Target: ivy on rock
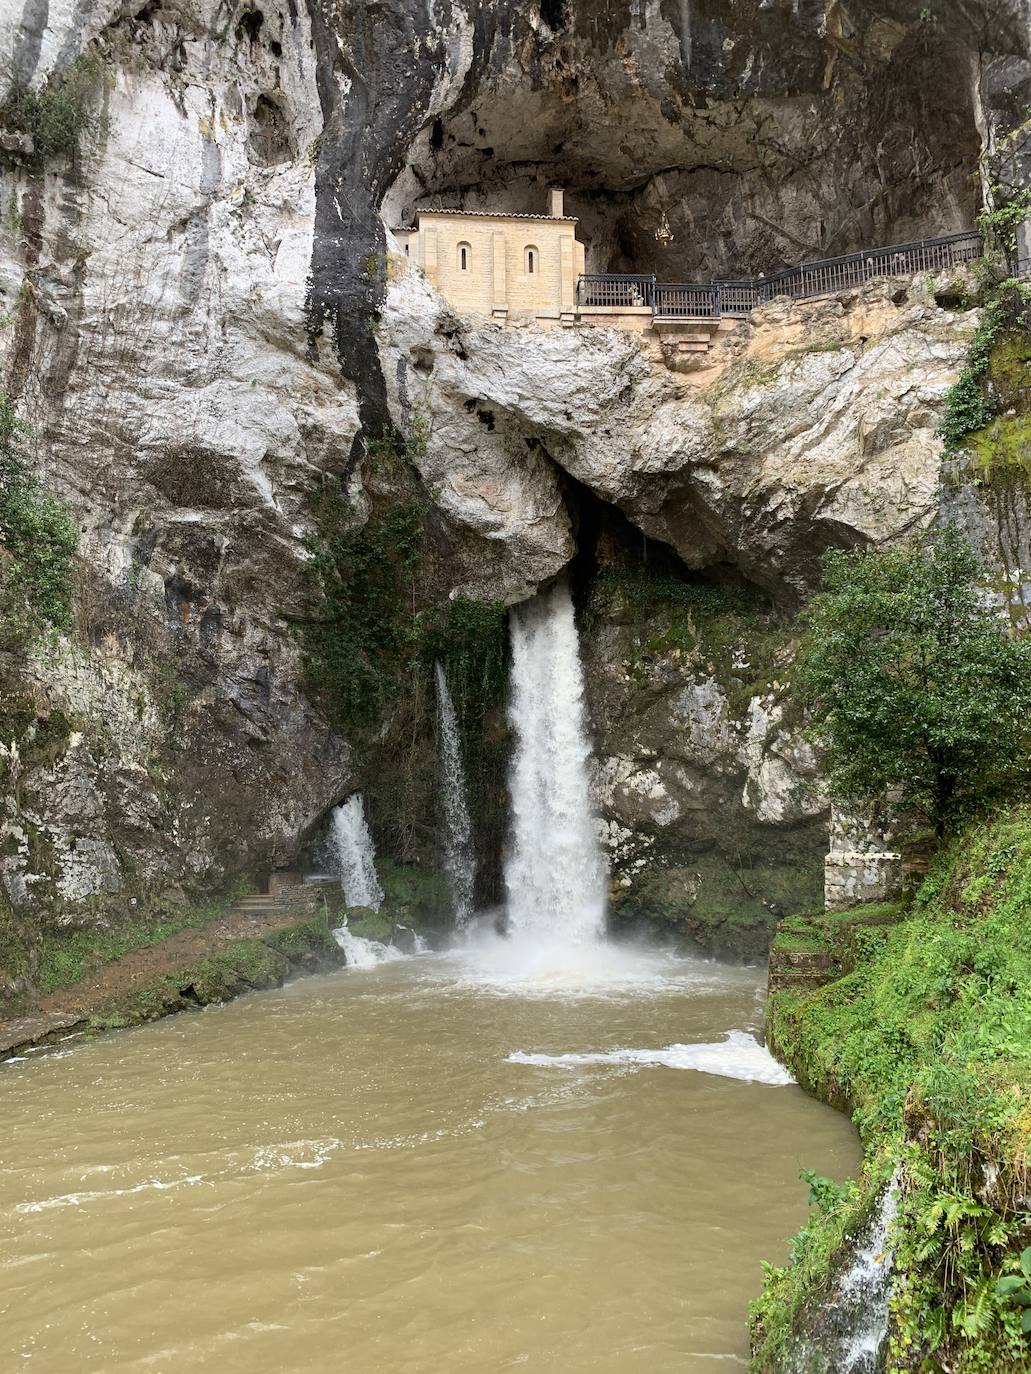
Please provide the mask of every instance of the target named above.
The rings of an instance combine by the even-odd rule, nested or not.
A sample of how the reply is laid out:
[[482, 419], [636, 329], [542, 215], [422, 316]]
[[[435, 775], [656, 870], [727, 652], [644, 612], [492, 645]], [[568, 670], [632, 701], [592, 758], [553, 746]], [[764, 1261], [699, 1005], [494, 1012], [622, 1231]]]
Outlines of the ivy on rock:
[[73, 618], [73, 566], [79, 536], [66, 508], [45, 489], [28, 467], [20, 448], [24, 429], [9, 398], [0, 391], [0, 592], [4, 613], [4, 631], [0, 647], [11, 650], [43, 630], [68, 630]]

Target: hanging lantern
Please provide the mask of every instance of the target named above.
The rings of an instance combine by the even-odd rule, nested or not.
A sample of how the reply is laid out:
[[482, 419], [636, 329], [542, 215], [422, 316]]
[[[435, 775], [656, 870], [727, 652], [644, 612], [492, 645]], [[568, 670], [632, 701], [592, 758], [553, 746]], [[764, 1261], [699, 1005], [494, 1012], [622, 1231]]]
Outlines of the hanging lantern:
[[662, 246], [666, 246], [673, 240], [674, 235], [664, 208], [661, 215], [659, 224], [655, 232], [655, 238]]

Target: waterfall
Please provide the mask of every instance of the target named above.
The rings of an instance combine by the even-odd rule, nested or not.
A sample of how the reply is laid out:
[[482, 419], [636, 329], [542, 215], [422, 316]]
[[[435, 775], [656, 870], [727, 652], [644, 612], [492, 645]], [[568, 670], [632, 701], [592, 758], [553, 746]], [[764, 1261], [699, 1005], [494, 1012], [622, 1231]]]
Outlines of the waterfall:
[[513, 818], [513, 848], [505, 870], [509, 930], [514, 937], [529, 936], [555, 943], [594, 943], [604, 934], [606, 902], [606, 867], [590, 804], [588, 782], [589, 739], [584, 702], [584, 684], [573, 608], [568, 588], [561, 583], [511, 612], [512, 680], [510, 719], [516, 738], [510, 783]]
[[443, 802], [446, 831], [445, 868], [451, 893], [456, 924], [461, 928], [467, 924], [473, 912], [475, 873], [475, 863], [471, 823], [467, 802], [456, 714], [442, 665], [437, 661], [435, 668], [443, 789]]
[[898, 1176], [897, 1171], [882, 1196], [865, 1241], [858, 1250], [852, 1264], [841, 1280], [839, 1288], [842, 1309], [851, 1316], [851, 1328], [841, 1342], [841, 1369], [849, 1374], [872, 1374], [883, 1366], [881, 1354], [888, 1330], [888, 1309], [892, 1285], [892, 1265], [889, 1242], [889, 1232], [898, 1210]]
[[788, 1364], [793, 1374], [872, 1374], [884, 1368], [883, 1350], [887, 1336], [893, 1272], [890, 1231], [897, 1213], [899, 1176], [897, 1169], [883, 1193], [850, 1265], [837, 1281], [833, 1296], [826, 1306], [828, 1335], [816, 1342], [803, 1340]]
[[343, 888], [347, 906], [369, 908], [379, 910], [384, 894], [376, 874], [374, 845], [365, 817], [361, 794], [355, 793], [333, 811], [331, 837], [337, 868]]

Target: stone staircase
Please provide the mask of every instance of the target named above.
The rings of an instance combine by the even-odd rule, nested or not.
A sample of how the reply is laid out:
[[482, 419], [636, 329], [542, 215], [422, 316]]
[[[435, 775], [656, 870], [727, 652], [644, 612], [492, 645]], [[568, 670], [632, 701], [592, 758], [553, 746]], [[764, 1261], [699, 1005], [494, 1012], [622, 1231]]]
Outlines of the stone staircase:
[[719, 334], [724, 334], [735, 328], [736, 320], [714, 318], [710, 320], [678, 318], [664, 318], [656, 315], [651, 324], [651, 328], [657, 336], [666, 366], [675, 371], [687, 372], [706, 365], [705, 359]]
[[827, 912], [789, 917], [779, 922], [770, 950], [768, 972], [768, 990], [770, 994], [785, 991], [805, 993], [814, 991], [850, 972], [855, 967], [857, 955], [856, 932], [874, 927], [890, 927], [905, 917], [902, 903], [883, 902], [861, 905], [845, 912]]
[[267, 924], [269, 918], [278, 915], [289, 917], [316, 912], [325, 902], [331, 909], [343, 906], [343, 889], [338, 879], [321, 878], [305, 882], [299, 873], [281, 873], [272, 874], [268, 891], [246, 893], [234, 903], [229, 912], [234, 918], [252, 920], [256, 923]]

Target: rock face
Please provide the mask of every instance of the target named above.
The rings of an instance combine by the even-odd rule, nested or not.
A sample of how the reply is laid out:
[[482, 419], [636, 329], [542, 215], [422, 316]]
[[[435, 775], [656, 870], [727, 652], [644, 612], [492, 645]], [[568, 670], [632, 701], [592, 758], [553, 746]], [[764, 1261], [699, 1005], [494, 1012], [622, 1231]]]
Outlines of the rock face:
[[[5, 166], [0, 268], [7, 322], [0, 336], [6, 386], [27, 426], [22, 449], [50, 490], [69, 505], [80, 532], [82, 603], [76, 641], [5, 674], [7, 688], [39, 708], [42, 725], [5, 720], [8, 773], [1, 866], [8, 895], [54, 929], [68, 928], [140, 905], [206, 892], [240, 870], [259, 873], [290, 858], [299, 838], [348, 783], [349, 752], [298, 690], [299, 658], [286, 617], [299, 606], [309, 505], [328, 476], [343, 469], [357, 423], [357, 400], [332, 359], [322, 363], [306, 349], [305, 300], [313, 237], [314, 177], [305, 153], [321, 129], [306, 21], [270, 12], [254, 38], [230, 25], [217, 73], [211, 69], [220, 31], [215, 6], [149, 6], [136, 17], [120, 17], [121, 6], [95, 6], [68, 28], [40, 32], [41, 52], [70, 57], [92, 36], [102, 60], [106, 134], [97, 145], [85, 140], [75, 165], [37, 176], [16, 161]], [[262, 99], [282, 111], [277, 135], [265, 138]], [[15, 33], [24, 55], [35, 7], [27, 6]], [[37, 739], [59, 717], [44, 751]]]
[[793, 650], [790, 633], [757, 594], [731, 584], [683, 580], [651, 571], [604, 571], [594, 581], [585, 614], [584, 654], [596, 749], [595, 789], [610, 855], [614, 920], [687, 935], [720, 953], [761, 954], [779, 913], [820, 906], [820, 877], [826, 841], [827, 802], [812, 751], [802, 738], [784, 693]]
[[[457, 321], [402, 259], [384, 302], [382, 348], [391, 406], [404, 425], [419, 420], [427, 433], [418, 466], [438, 506], [486, 548], [511, 542], [518, 554], [500, 570], [505, 598], [513, 601], [561, 569], [573, 553], [569, 511], [562, 509], [562, 473], [620, 509], [638, 529], [670, 546], [690, 569], [732, 563], [748, 578], [788, 601], [800, 599], [817, 581], [820, 554], [828, 545], [883, 544], [930, 520], [938, 507], [941, 444], [934, 435], [943, 399], [962, 365], [978, 317], [975, 310], [945, 310], [936, 305], [934, 281], [878, 283], [825, 301], [771, 303], [716, 340], [701, 369], [686, 375], [669, 367], [658, 340], [609, 329], [534, 330]], [[500, 569], [487, 555], [487, 579], [497, 587]]]
[[[42, 485], [70, 509], [81, 536], [75, 633], [3, 662], [1, 869], [10, 909], [0, 918], [2, 989], [24, 984], [43, 928], [63, 931], [192, 896], [292, 861], [314, 823], [356, 782], [350, 748], [306, 689], [291, 621], [302, 609], [319, 492], [343, 491], [355, 522], [392, 497], [373, 450], [391, 424], [419, 437], [405, 481], [422, 503], [437, 555], [434, 591], [516, 602], [574, 563], [597, 502], [710, 580], [730, 576], [791, 608], [812, 587], [824, 545], [890, 542], [931, 519], [939, 505], [936, 417], [977, 319], [947, 283], [881, 286], [806, 307], [770, 306], [725, 336], [695, 373], [672, 369], [658, 341], [611, 332], [504, 330], [460, 321], [388, 252], [387, 227], [420, 199], [521, 208], [561, 181], [590, 241], [591, 266], [660, 271], [665, 277], [740, 271], [969, 224], [978, 152], [1010, 165], [1029, 83], [1027, 23], [1017, 0], [936, 4], [934, 16], [900, 0], [872, 0], [848, 19], [836, 4], [710, 6], [622, 0], [357, 5], [100, 0], [49, 6], [18, 0], [0, 16], [0, 179], [0, 364], [3, 389], [28, 427], [21, 448]], [[813, 836], [821, 810], [803, 796], [813, 765], [784, 719], [777, 690], [675, 644], [632, 672], [647, 625], [616, 621], [585, 636], [596, 677], [600, 791], [615, 847], [634, 857], [660, 838], [685, 893], [722, 843], [712, 816], [732, 808], [757, 856], [770, 836]], [[72, 70], [86, 99], [79, 137], [62, 145], [44, 117], [47, 99]], [[675, 235], [667, 249], [654, 236], [665, 221]]]

